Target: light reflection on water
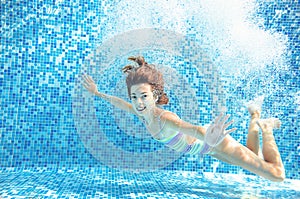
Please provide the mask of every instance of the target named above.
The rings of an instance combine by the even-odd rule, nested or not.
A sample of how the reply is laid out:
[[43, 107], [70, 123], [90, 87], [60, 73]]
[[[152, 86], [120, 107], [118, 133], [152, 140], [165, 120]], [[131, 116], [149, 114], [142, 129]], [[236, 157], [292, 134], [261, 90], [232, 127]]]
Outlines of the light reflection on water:
[[21, 197], [43, 198], [44, 197], [56, 198], [67, 197], [77, 197], [106, 198], [150, 198], [199, 198], [288, 198], [295, 199], [300, 197], [300, 193], [299, 188], [300, 184], [300, 180], [286, 180], [281, 183], [274, 183], [262, 179], [256, 176], [251, 176], [240, 174], [221, 174], [178, 171], [166, 171], [143, 173], [131, 173], [123, 172], [102, 168], [88, 169], [81, 169], [50, 171], [45, 170], [36, 171], [10, 172], [8, 171], [0, 173], [1, 180], [0, 189], [2, 198]]

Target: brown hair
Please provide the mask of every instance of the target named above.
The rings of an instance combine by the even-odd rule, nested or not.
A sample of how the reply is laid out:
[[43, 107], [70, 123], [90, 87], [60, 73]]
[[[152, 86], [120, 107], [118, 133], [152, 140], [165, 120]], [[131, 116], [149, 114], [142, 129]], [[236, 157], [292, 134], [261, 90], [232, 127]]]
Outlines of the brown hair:
[[142, 83], [148, 83], [151, 85], [154, 96], [154, 97], [158, 97], [158, 99], [156, 103], [160, 105], [167, 104], [169, 100], [165, 92], [164, 91], [164, 82], [162, 73], [157, 70], [154, 65], [150, 64], [148, 64], [142, 56], [139, 56], [135, 57], [129, 57], [128, 60], [135, 61], [138, 65], [139, 66], [128, 65], [126, 66], [121, 70], [129, 75], [126, 78], [126, 82], [129, 96], [131, 100], [131, 98], [130, 93], [131, 95], [131, 86]]

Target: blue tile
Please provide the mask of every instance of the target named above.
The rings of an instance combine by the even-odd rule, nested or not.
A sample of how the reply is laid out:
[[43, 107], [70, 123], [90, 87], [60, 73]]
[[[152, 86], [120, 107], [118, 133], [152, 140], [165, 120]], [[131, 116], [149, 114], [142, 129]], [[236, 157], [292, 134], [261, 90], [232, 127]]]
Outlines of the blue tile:
[[[154, 2], [142, 5], [135, 1], [70, 1], [60, 0], [39, 2], [33, 1], [2, 1], [0, 9], [1, 17], [0, 36], [0, 88], [1, 102], [0, 118], [0, 168], [2, 169], [0, 186], [2, 198], [25, 196], [30, 197], [67, 197], [113, 198], [119, 196], [137, 198], [152, 198], [179, 197], [180, 190], [185, 192], [179, 198], [189, 198], [199, 196], [202, 189], [198, 192], [187, 187], [181, 189], [175, 185], [176, 177], [169, 185], [152, 178], [165, 179], [158, 174], [140, 175], [133, 173], [119, 173], [113, 170], [109, 176], [105, 173], [86, 171], [96, 184], [84, 178], [78, 171], [82, 169], [109, 167], [133, 170], [140, 173], [138, 165], [152, 166], [149, 159], [153, 159], [162, 172], [184, 171], [191, 172], [212, 172], [216, 160], [207, 156], [200, 162], [198, 155], [180, 155], [170, 152], [161, 158], [158, 151], [166, 152], [166, 147], [152, 139], [141, 122], [136, 118], [116, 109], [99, 98], [93, 98], [83, 91], [79, 81], [80, 76], [84, 71], [95, 76], [99, 89], [105, 93], [118, 96], [129, 101], [125, 84], [125, 78], [120, 69], [127, 64], [127, 56], [143, 53], [149, 63], [153, 63], [166, 70], [173, 69], [165, 76], [167, 93], [171, 102], [164, 107], [192, 123], [202, 125], [208, 124], [213, 118], [212, 113], [216, 114], [219, 105], [225, 106], [236, 122], [237, 131], [231, 135], [245, 145], [249, 116], [243, 103], [259, 95], [267, 96], [263, 105], [263, 117], [279, 117], [282, 121], [282, 128], [273, 132], [285, 167], [287, 179], [300, 179], [299, 161], [300, 130], [300, 111], [299, 14], [300, 8], [296, 1], [255, 1], [255, 5], [247, 15], [245, 21], [251, 30], [243, 29], [251, 41], [252, 29], [260, 33], [256, 42], [260, 42], [265, 52], [255, 51], [255, 44], [239, 42], [235, 43], [230, 40], [231, 35], [223, 29], [228, 21], [226, 12], [219, 14], [225, 18], [221, 20], [210, 13], [216, 6], [204, 11], [199, 8], [207, 6], [194, 2], [179, 3], [171, 0], [167, 7], [162, 3], [158, 6]], [[150, 46], [138, 50], [133, 47], [141, 45], [131, 41], [133, 48], [130, 52], [122, 51], [121, 46], [127, 41], [120, 42], [119, 49], [100, 48], [109, 41], [111, 45], [121, 34], [126, 39], [128, 31], [144, 29], [151, 28], [185, 34], [187, 39], [180, 44], [180, 54], [151, 46], [157, 37], [149, 39]], [[231, 174], [250, 173], [237, 167], [224, 163], [219, 163], [217, 172]], [[256, 197], [274, 197], [279, 195], [261, 192]], [[139, 181], [138, 177], [143, 177], [141, 189], [134, 187]], [[90, 186], [96, 189], [80, 189], [80, 180], [84, 186]], [[66, 187], [54, 185], [66, 181]], [[284, 46], [283, 54], [277, 54], [281, 49], [280, 45]], [[110, 179], [102, 181], [97, 178], [103, 176]], [[201, 56], [195, 61], [191, 60], [196, 56]], [[36, 172], [37, 168], [43, 168], [41, 172]], [[122, 52], [113, 56], [114, 51]], [[244, 44], [253, 48], [243, 48]], [[140, 8], [135, 11], [132, 5]], [[120, 181], [124, 183], [119, 190]], [[40, 188], [34, 181], [40, 182]], [[100, 53], [94, 49], [102, 49]], [[222, 90], [213, 91], [217, 87]], [[163, 159], [171, 159], [167, 163]], [[76, 171], [68, 173], [68, 169]], [[63, 168], [62, 173], [56, 172]], [[261, 53], [267, 56], [261, 58]], [[190, 182], [194, 179], [184, 179]], [[222, 40], [224, 35], [229, 37]], [[221, 98], [215, 102], [216, 97]], [[281, 189], [278, 194], [283, 194]], [[172, 12], [166, 12], [172, 8]]]

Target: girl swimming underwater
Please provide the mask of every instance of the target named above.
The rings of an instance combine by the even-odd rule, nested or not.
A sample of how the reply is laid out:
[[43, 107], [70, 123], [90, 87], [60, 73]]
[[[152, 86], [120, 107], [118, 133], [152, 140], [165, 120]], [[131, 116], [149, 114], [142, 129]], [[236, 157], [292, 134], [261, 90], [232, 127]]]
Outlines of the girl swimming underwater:
[[[226, 123], [229, 118], [229, 115], [224, 116], [220, 114], [216, 121], [210, 125], [208, 129], [200, 126], [193, 125], [180, 119], [176, 114], [162, 109], [159, 105], [167, 104], [169, 100], [164, 90], [164, 83], [162, 74], [156, 69], [154, 65], [148, 64], [142, 56], [137, 57], [129, 57], [128, 59], [135, 62], [135, 65], [130, 65], [126, 66], [122, 69], [127, 75], [126, 82], [131, 104], [119, 98], [98, 92], [97, 86], [91, 77], [87, 75], [83, 75], [84, 82], [83, 85], [87, 90], [117, 107], [135, 115], [143, 122], [154, 139], [165, 144], [169, 147], [177, 151], [192, 154], [208, 154], [218, 159], [233, 165], [241, 166], [243, 168], [270, 180], [279, 182], [285, 180], [285, 171], [273, 134], [273, 128], [280, 128], [280, 122], [277, 118], [260, 119], [261, 109], [259, 104], [262, 103], [262, 99], [254, 101], [248, 105], [248, 110], [251, 116], [249, 129], [248, 130], [247, 147], [240, 144], [228, 134], [236, 130], [235, 128], [227, 130], [227, 127], [233, 123], [233, 121]], [[259, 146], [259, 127], [262, 131], [263, 145], [262, 152], [264, 160], [258, 156]]]

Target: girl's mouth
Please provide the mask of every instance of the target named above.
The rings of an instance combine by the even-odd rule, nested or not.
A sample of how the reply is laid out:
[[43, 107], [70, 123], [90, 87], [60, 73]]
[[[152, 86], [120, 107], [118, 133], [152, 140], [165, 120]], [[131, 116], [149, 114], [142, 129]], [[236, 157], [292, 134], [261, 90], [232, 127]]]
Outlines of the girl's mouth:
[[147, 107], [139, 107], [136, 109], [140, 112], [144, 111], [146, 108]]

